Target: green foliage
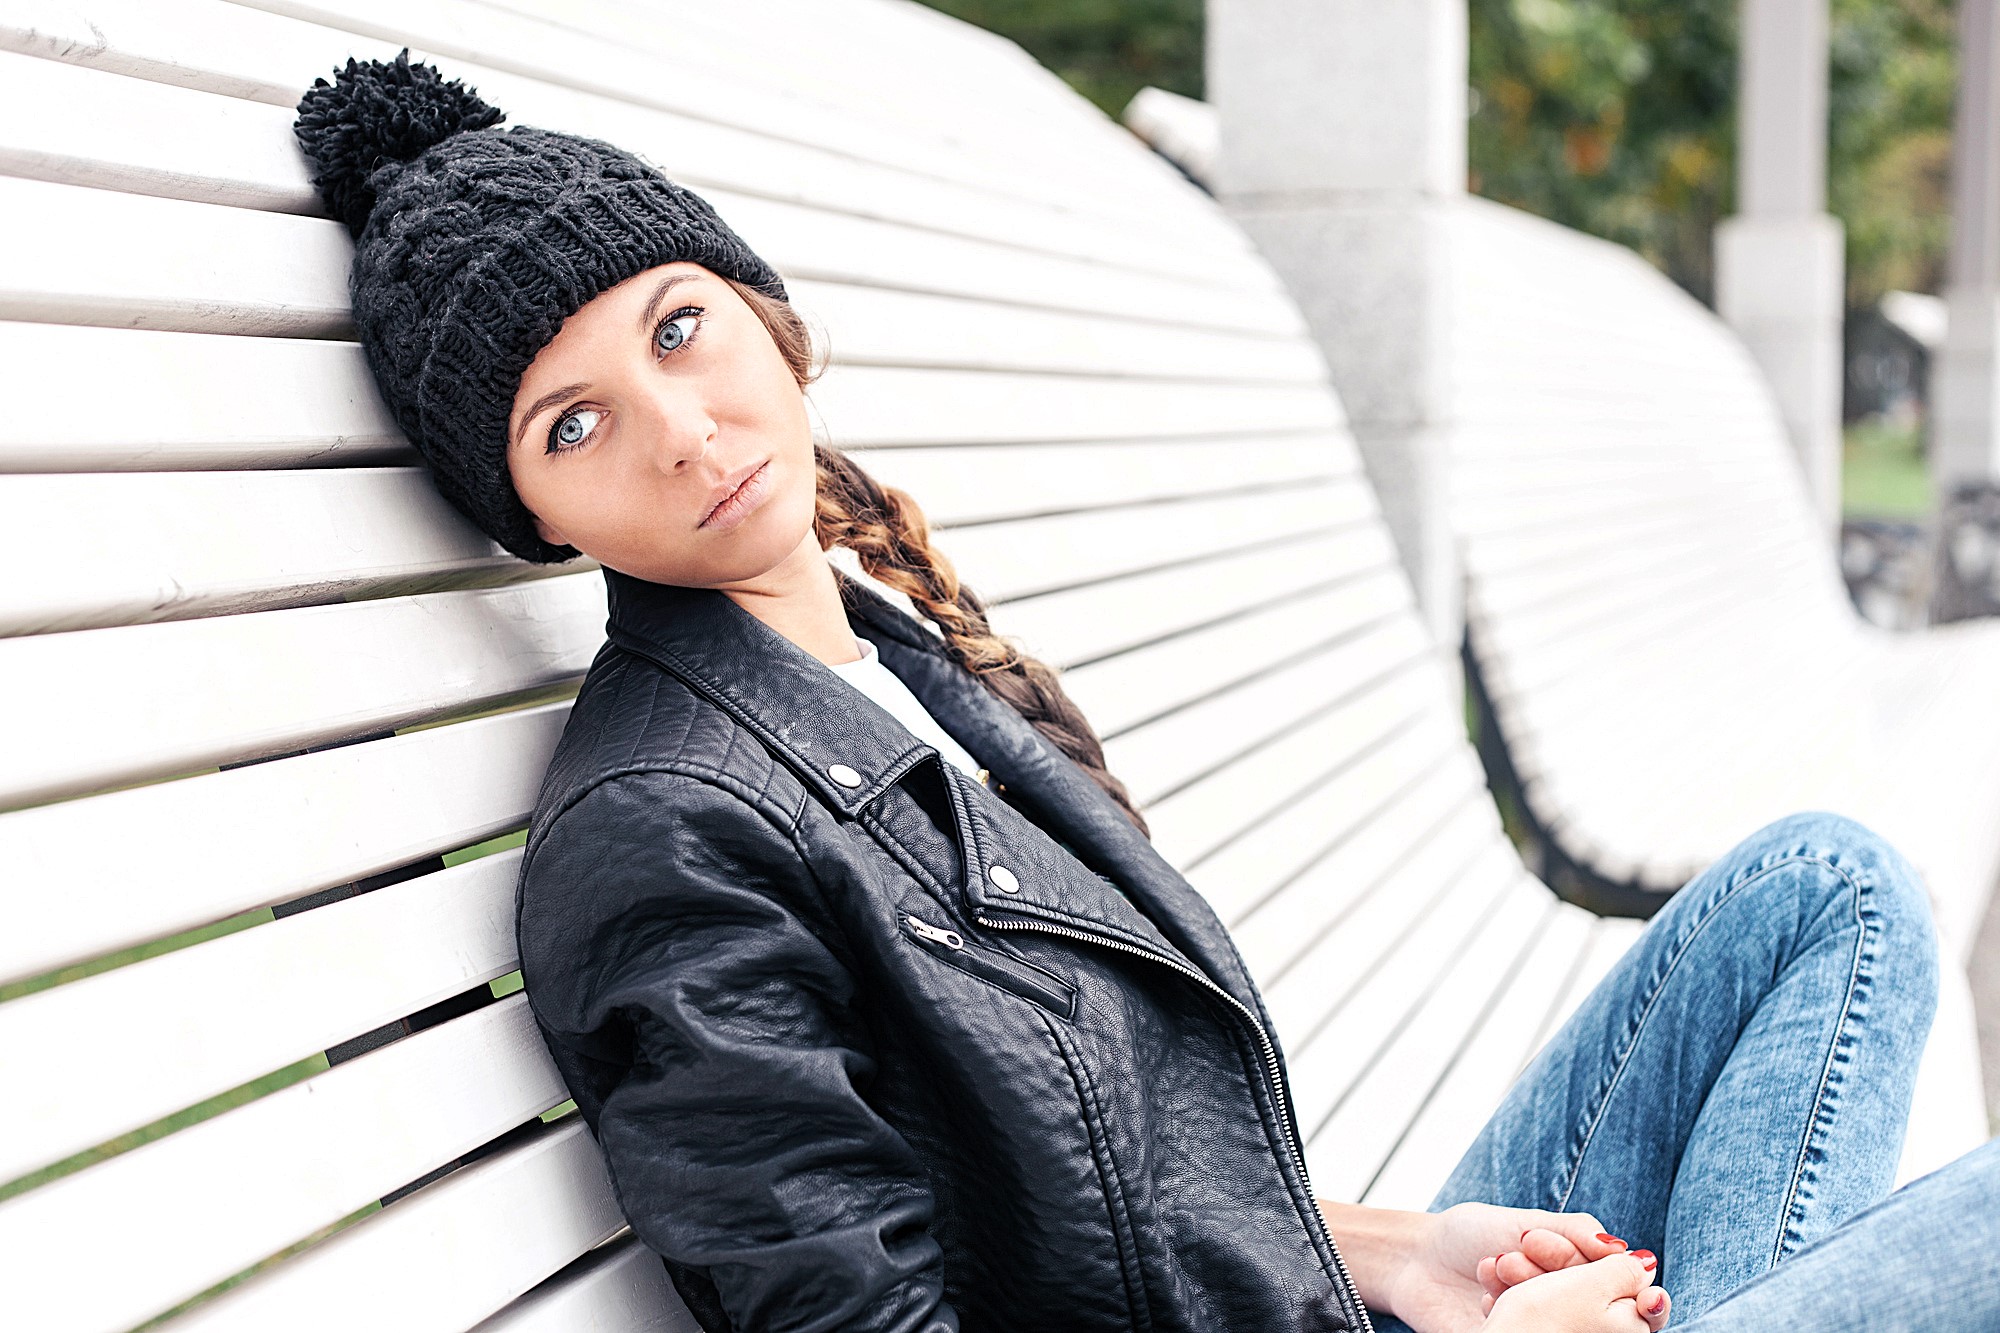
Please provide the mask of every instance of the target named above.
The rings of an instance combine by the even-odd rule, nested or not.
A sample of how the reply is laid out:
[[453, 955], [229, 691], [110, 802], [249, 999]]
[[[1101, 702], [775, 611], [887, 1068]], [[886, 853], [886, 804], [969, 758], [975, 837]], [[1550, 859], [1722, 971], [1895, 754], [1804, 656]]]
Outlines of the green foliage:
[[1470, 0], [1469, 184], [1475, 192], [1635, 248], [1700, 296], [1712, 289], [1709, 236], [1731, 200], [1736, 0]]
[[[1716, 221], [1733, 207], [1737, 0], [1471, 0], [1471, 185], [1477, 192], [1630, 245], [1704, 300], [1712, 299], [1712, 233]], [[1946, 241], [1949, 137], [1955, 82], [1955, 35], [1948, 0], [1831, 0], [1828, 207], [1846, 226], [1850, 304], [1867, 305], [1889, 288], [1937, 289]]]
[[1013, 40], [1115, 119], [1140, 88], [1150, 85], [1197, 98], [1203, 97], [1203, 0], [925, 0], [932, 7]]
[[[1473, 191], [1633, 247], [1703, 300], [1712, 300], [1712, 232], [1733, 205], [1737, 0], [1470, 0], [1469, 182]], [[1949, 140], [1956, 62], [1951, 0], [1831, 0], [1829, 208], [1846, 225], [1850, 304], [1867, 305], [1889, 288], [1938, 289], [1946, 241]], [[1014, 40], [1114, 117], [1144, 84], [1202, 96], [1202, 0], [928, 0], [934, 7]]]

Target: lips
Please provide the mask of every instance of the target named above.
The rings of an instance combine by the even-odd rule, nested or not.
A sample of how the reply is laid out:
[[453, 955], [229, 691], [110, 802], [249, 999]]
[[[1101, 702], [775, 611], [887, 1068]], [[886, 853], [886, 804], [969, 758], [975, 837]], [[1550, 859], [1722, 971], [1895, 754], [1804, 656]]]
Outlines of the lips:
[[710, 504], [699, 526], [706, 527], [715, 516], [748, 485], [750, 481], [770, 460], [766, 459], [752, 462], [726, 478], [710, 495]]

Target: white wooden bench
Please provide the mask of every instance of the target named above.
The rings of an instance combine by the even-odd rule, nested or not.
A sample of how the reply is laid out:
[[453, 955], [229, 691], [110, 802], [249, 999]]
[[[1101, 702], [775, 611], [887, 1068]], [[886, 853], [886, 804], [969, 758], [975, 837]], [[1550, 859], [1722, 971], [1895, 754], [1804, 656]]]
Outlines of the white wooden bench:
[[0, 1071], [0, 1328], [107, 1333], [160, 1317], [176, 1331], [687, 1329], [658, 1261], [634, 1243], [519, 994], [511, 915], [520, 830], [605, 616], [601, 576], [586, 563], [550, 570], [506, 559], [441, 504], [374, 396], [345, 315], [346, 234], [320, 213], [289, 129], [299, 92], [350, 54], [383, 58], [406, 43], [524, 122], [596, 134], [642, 151], [717, 204], [830, 334], [836, 365], [811, 394], [829, 438], [920, 498], [998, 626], [1059, 665], [1169, 854], [1229, 920], [1277, 1016], [1319, 1189], [1330, 1197], [1421, 1207], [1521, 1066], [1639, 929], [1559, 902], [1525, 870], [1501, 831], [1434, 645], [1426, 641], [1319, 356], [1275, 278], [1219, 209], [1014, 47], [907, 2], [734, 0], [726, 16], [532, 0], [354, 0], [336, 9], [285, 0], [0, 0], [0, 338], [11, 408], [0, 420], [0, 497], [16, 552], [0, 598]]
[[[1542, 874], [1602, 910], [1645, 914], [1748, 832], [1794, 809], [1834, 809], [1888, 835], [1925, 873], [1947, 955], [1965, 964], [2000, 868], [2000, 624], [1961, 624], [1908, 636], [1878, 630], [1853, 612], [1828, 535], [1815, 533], [1802, 479], [1769, 389], [1741, 342], [1712, 314], [1631, 251], [1474, 196], [1452, 206], [1451, 338], [1453, 526], [1463, 559], [1472, 691], [1498, 742], [1491, 754], [1520, 790]], [[1903, 1170], [1944, 1163], [1988, 1134], [1970, 989], [1960, 966], [1948, 968]], [[1125, 122], [1196, 181], [1207, 177], [1218, 127], [1207, 103], [1148, 88], [1126, 108]]]

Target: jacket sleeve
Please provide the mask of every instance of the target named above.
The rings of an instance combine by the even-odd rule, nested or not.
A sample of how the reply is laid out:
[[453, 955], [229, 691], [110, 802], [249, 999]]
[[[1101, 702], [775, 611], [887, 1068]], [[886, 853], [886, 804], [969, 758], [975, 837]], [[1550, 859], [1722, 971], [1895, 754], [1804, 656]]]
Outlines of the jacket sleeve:
[[735, 1329], [928, 1333], [959, 1328], [943, 1293], [942, 1251], [929, 1229], [934, 1209], [926, 1172], [907, 1142], [861, 1096], [874, 1067], [848, 967], [805, 922], [823, 919], [813, 874], [789, 828], [746, 800], [699, 776], [647, 771], [608, 778], [554, 818], [522, 866], [520, 933], [524, 982], [535, 1014], [583, 1111], [597, 1107], [593, 1126], [618, 1201], [639, 1240], [660, 1255], [705, 1275]]

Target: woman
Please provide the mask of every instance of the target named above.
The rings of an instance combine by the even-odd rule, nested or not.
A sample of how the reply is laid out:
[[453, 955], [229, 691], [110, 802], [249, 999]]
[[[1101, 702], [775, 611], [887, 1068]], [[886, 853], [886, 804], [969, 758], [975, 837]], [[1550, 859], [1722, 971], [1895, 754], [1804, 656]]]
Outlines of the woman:
[[[1995, 1327], [2000, 1296], [1990, 1265], [1954, 1258], [1938, 1218], [1990, 1219], [2000, 1161], [1986, 1148], [1886, 1199], [1936, 987], [1935, 941], [1916, 874], [1890, 845], [1834, 814], [1797, 815], [1761, 829], [1674, 898], [1528, 1069], [1425, 1214], [1313, 1202], [1269, 1018], [1220, 921], [1148, 840], [1144, 822], [1054, 673], [990, 632], [981, 603], [931, 546], [917, 505], [812, 438], [804, 408], [810, 344], [779, 279], [700, 199], [609, 144], [521, 127], [408, 56], [348, 67], [304, 95], [297, 129], [329, 207], [358, 237], [351, 292], [361, 339], [383, 394], [451, 503], [514, 554], [548, 564], [587, 554], [604, 566], [610, 621], [546, 776], [523, 856], [517, 920], [529, 1003], [605, 1159], [623, 1211], [707, 1328], [743, 1329], [1635, 1330], [1687, 1325], [1716, 1330]], [[906, 600], [914, 615], [828, 561], [837, 548]]]

